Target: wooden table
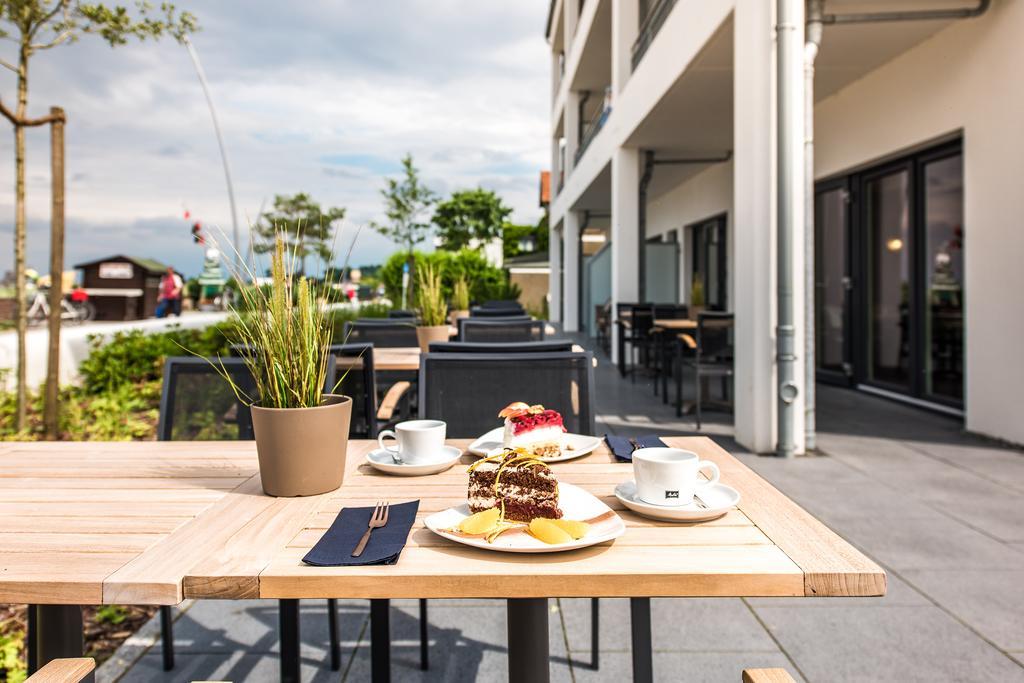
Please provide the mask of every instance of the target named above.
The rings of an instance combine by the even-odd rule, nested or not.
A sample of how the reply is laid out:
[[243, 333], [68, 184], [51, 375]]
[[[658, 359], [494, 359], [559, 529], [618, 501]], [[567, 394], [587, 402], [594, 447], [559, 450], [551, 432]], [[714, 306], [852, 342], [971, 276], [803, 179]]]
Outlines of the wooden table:
[[[568, 553], [521, 556], [471, 549], [435, 536], [419, 523], [424, 516], [465, 501], [467, 476], [462, 465], [429, 477], [402, 480], [378, 473], [363, 462], [375, 442], [350, 441], [346, 481], [338, 491], [308, 498], [271, 498], [261, 494], [253, 442], [0, 443], [0, 601], [54, 605], [39, 611], [40, 664], [55, 656], [76, 656], [68, 633], [81, 628], [80, 604], [106, 603], [168, 605], [189, 598], [249, 599], [258, 598], [494, 598], [509, 599], [510, 677], [514, 680], [547, 680], [547, 599], [551, 597], [631, 597], [636, 678], [650, 678], [650, 596], [877, 596], [885, 593], [885, 572], [712, 441], [704, 437], [670, 438], [665, 443], [689, 448], [720, 465], [722, 481], [738, 489], [744, 497], [738, 509], [704, 524], [672, 524], [649, 520], [623, 509], [611, 493], [616, 484], [631, 477], [631, 465], [616, 462], [604, 447], [585, 457], [553, 466], [558, 479], [585, 487], [618, 511], [627, 525], [627, 534], [612, 542]], [[343, 506], [370, 505], [384, 496], [396, 503], [420, 498], [419, 517], [399, 562], [393, 566], [314, 568], [300, 562]], [[297, 609], [282, 609], [282, 650], [298, 651]], [[387, 609], [372, 609], [377, 634], [386, 633]], [[386, 644], [374, 639], [375, 662]]]
[[667, 330], [689, 330], [696, 329], [698, 325], [697, 320], [687, 319], [655, 319], [652, 327]]

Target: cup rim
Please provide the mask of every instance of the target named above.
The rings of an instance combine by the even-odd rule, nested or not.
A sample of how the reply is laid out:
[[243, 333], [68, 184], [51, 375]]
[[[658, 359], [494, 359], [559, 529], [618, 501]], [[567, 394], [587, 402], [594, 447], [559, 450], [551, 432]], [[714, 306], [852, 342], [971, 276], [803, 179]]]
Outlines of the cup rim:
[[437, 429], [446, 426], [445, 422], [440, 420], [426, 419], [416, 419], [414, 420], [407, 420], [396, 424], [394, 429], [397, 433], [400, 430], [404, 431], [421, 432]]
[[[685, 449], [670, 447], [656, 446], [658, 447], [641, 448], [633, 451], [632, 456], [634, 461], [638, 460], [651, 463], [672, 464], [677, 464], [687, 462], [694, 460], [700, 460], [700, 456], [696, 452]], [[662, 459], [657, 457], [658, 455], [678, 454], [677, 455], [686, 456], [674, 459]]]

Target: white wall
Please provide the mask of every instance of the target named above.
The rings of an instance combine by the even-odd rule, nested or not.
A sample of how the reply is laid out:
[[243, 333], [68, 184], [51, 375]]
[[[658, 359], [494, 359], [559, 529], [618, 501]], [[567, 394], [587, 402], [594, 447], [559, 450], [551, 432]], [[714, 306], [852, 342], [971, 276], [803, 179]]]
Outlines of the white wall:
[[[733, 161], [711, 166], [648, 202], [646, 238], [650, 238], [679, 230], [678, 240], [680, 247], [679, 290], [681, 302], [687, 302], [689, 297], [688, 284], [691, 280], [690, 272], [689, 233], [681, 229], [688, 225], [725, 213], [727, 214], [727, 245], [729, 269], [728, 295], [731, 302], [735, 285], [735, 269], [731, 267], [734, 239], [732, 215], [733, 197]], [[665, 170], [656, 167], [654, 173]]]
[[966, 428], [1017, 443], [1024, 443], [1024, 358], [1021, 353], [1024, 330], [1024, 266], [1024, 192], [1020, 189], [1024, 171], [1024, 86], [1020, 85], [1024, 55], [1024, 0], [1000, 0], [982, 18], [959, 21], [817, 105], [816, 112], [816, 176], [829, 176], [955, 132], [963, 130], [965, 200]]

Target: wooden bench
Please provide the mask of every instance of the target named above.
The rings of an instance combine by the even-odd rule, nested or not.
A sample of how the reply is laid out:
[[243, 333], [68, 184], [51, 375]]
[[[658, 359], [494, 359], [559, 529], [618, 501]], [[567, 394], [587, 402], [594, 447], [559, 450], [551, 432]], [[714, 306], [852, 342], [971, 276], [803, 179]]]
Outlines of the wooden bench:
[[785, 669], [779, 668], [773, 668], [771, 669], [747, 669], [742, 672], [742, 683], [796, 683], [790, 675]]
[[25, 683], [78, 683], [86, 679], [95, 669], [95, 660], [91, 658], [67, 658], [52, 660], [27, 679]]

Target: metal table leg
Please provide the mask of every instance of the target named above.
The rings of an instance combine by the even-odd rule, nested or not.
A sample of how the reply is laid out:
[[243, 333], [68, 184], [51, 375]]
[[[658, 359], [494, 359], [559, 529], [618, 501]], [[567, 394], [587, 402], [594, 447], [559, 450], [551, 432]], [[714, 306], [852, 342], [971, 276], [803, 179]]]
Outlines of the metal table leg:
[[339, 671], [341, 667], [341, 653], [339, 631], [337, 603], [337, 599], [327, 599], [327, 610], [329, 633], [329, 643], [331, 667], [331, 671]]
[[653, 677], [650, 598], [630, 598], [632, 645], [633, 683], [652, 683]]
[[370, 604], [371, 632], [371, 659], [372, 679], [373, 683], [390, 683], [390, 650], [391, 646], [389, 617], [390, 601], [386, 599], [371, 599]]
[[[34, 628], [35, 632], [35, 652], [36, 662], [40, 668], [53, 659], [82, 657], [84, 649], [82, 612], [79, 605], [38, 605], [34, 607], [36, 612]], [[85, 680], [90, 683], [95, 679], [91, 673]]]
[[301, 679], [300, 664], [299, 600], [295, 599], [280, 599], [279, 604], [280, 660], [280, 678], [282, 683], [299, 683]]
[[545, 598], [507, 599], [507, 614], [509, 679], [510, 683], [546, 683], [550, 680], [549, 661], [548, 618], [548, 600]]

